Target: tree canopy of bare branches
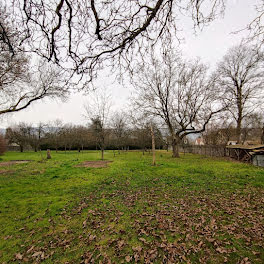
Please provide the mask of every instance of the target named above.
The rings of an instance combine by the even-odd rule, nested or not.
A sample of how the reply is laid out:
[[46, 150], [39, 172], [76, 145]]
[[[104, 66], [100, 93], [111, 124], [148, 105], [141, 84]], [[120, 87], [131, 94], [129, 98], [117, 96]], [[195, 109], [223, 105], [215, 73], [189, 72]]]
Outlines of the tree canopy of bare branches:
[[163, 55], [163, 60], [160, 61], [153, 58], [150, 64], [140, 67], [138, 72], [139, 77], [135, 84], [137, 92], [133, 99], [135, 106], [150, 115], [160, 118], [161, 122], [165, 123], [170, 133], [173, 150], [173, 157], [179, 157], [178, 145], [183, 138], [190, 134], [203, 132], [211, 117], [222, 110], [221, 106], [217, 104], [219, 96], [215, 89], [214, 80], [207, 78], [207, 68], [197, 60], [193, 62], [185, 62], [179, 57], [169, 52]]
[[[109, 65], [114, 69], [132, 68], [133, 58], [139, 55], [143, 55], [147, 50], [161, 40], [167, 41], [172, 36], [177, 37], [178, 24], [177, 23], [179, 15], [186, 14], [192, 18], [195, 26], [201, 26], [207, 24], [225, 10], [225, 0], [187, 0], [183, 1], [165, 0], [145, 0], [141, 1], [131, 0], [110, 0], [106, 1], [66, 0], [47, 1], [39, 0], [13, 0], [2, 2], [2, 8], [15, 23], [14, 28], [20, 37], [19, 47], [39, 55], [60, 65], [65, 69], [80, 74], [85, 83], [91, 81], [104, 66]], [[6, 25], [0, 21], [0, 38], [12, 53], [16, 52], [6, 28]]]
[[230, 49], [219, 64], [217, 69], [218, 81], [219, 86], [223, 89], [223, 100], [236, 123], [237, 131], [237, 139], [238, 143], [241, 143], [241, 128], [243, 120], [258, 110], [262, 106], [264, 97], [264, 57], [263, 52], [256, 48], [243, 45], [239, 45]]
[[63, 75], [61, 69], [54, 65], [49, 64], [49, 63], [41, 59], [38, 63], [33, 63], [30, 56], [25, 52], [23, 48], [18, 48], [22, 40], [22, 36], [19, 34], [17, 26], [7, 15], [6, 9], [0, 4], [0, 10], [1, 14], [0, 19], [0, 115], [8, 113], [15, 112], [25, 109], [34, 102], [47, 97], [52, 98], [65, 98], [68, 92], [68, 88], [63, 81]]
[[264, 1], [262, 0], [260, 0], [258, 4], [255, 7], [257, 14], [257, 16], [247, 25], [245, 29], [248, 30], [249, 34], [249, 35], [246, 39], [247, 43], [249, 41], [256, 41], [261, 45], [263, 45], [264, 43]]
[[[12, 84], [4, 85], [0, 87], [0, 115], [17, 112], [26, 108], [34, 102], [46, 98], [58, 98], [65, 99], [68, 93], [68, 89], [63, 84], [61, 81], [60, 71], [53, 67], [45, 64], [40, 64], [36, 72], [28, 72], [27, 78], [22, 80], [21, 79], [17, 79], [12, 82]], [[29, 64], [27, 64], [22, 67], [29, 67]]]

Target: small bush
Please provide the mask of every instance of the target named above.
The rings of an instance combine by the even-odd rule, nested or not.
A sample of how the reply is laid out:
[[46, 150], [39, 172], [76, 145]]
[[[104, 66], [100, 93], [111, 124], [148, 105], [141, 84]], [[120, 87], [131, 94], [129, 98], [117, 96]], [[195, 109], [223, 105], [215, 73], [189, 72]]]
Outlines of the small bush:
[[6, 142], [5, 138], [1, 135], [0, 136], [0, 155], [3, 155], [6, 150]]

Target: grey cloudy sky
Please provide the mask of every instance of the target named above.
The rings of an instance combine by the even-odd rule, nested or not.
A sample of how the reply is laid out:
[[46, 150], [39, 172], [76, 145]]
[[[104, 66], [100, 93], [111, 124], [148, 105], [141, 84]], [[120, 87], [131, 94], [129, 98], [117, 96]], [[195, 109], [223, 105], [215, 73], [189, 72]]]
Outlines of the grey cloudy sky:
[[[182, 50], [183, 54], [186, 58], [191, 58], [200, 57], [204, 63], [209, 64], [212, 69], [215, 67], [216, 63], [220, 60], [230, 47], [240, 42], [242, 38], [246, 36], [247, 32], [242, 32], [238, 34], [232, 34], [232, 32], [242, 29], [257, 15], [254, 6], [260, 1], [256, 0], [229, 0], [227, 6], [224, 18], [215, 21], [196, 35], [194, 34], [191, 23], [186, 19], [180, 19], [180, 25], [181, 29], [180, 36], [185, 39], [179, 48]], [[1, 122], [0, 127], [7, 127], [13, 123], [17, 123], [23, 121], [36, 124], [40, 121], [47, 122], [56, 119], [61, 119], [64, 123], [85, 124], [86, 122], [83, 117], [84, 110], [83, 106], [85, 102], [89, 102], [89, 95], [85, 96], [81, 94], [72, 94], [67, 102], [63, 103], [59, 101], [53, 101], [47, 100], [35, 103], [26, 110], [7, 116]], [[105, 77], [98, 80], [98, 85], [102, 88], [106, 87], [111, 92], [115, 108], [121, 108], [125, 103], [133, 88], [129, 86], [124, 87], [116, 82], [110, 77]]]

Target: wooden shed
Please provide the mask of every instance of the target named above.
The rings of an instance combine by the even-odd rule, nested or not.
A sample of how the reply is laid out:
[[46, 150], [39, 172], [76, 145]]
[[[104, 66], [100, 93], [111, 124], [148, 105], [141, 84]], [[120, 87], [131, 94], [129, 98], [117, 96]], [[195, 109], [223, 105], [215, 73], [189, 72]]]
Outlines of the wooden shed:
[[[253, 163], [253, 159], [255, 164], [256, 166], [258, 162], [262, 164], [261, 160], [263, 159], [256, 156], [263, 156], [264, 158], [264, 145], [229, 145], [231, 146], [226, 146], [227, 153], [227, 157], [228, 156], [235, 159], [240, 161], [245, 162]], [[256, 160], [257, 158], [257, 162]]]

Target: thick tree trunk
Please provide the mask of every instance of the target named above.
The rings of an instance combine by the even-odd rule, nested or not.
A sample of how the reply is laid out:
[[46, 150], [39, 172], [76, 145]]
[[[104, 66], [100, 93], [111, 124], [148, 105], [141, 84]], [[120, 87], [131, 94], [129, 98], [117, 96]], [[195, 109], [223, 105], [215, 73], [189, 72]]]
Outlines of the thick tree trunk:
[[179, 144], [178, 146], [179, 141], [175, 138], [173, 138], [172, 143], [172, 149], [173, 153], [172, 157], [175, 158], [179, 158]]
[[101, 151], [101, 159], [104, 160], [104, 148], [102, 148]]
[[174, 133], [176, 132], [174, 131], [173, 127], [170, 122], [167, 123], [170, 133], [170, 135], [172, 139], [172, 150], [173, 152], [172, 157], [175, 158], [179, 158], [179, 145], [180, 139], [178, 135]]
[[263, 125], [262, 131], [261, 140], [261, 144], [264, 144], [264, 127]]
[[241, 134], [242, 118], [243, 113], [242, 102], [242, 89], [241, 87], [237, 87], [237, 109], [238, 113], [237, 122], [236, 134], [237, 138], [237, 143], [240, 144], [241, 144]]
[[237, 138], [237, 144], [241, 144], [241, 125], [242, 121], [240, 117], [239, 118], [237, 122], [236, 134]]
[[20, 152], [23, 152], [24, 150], [24, 148], [21, 144], [20, 146]]

